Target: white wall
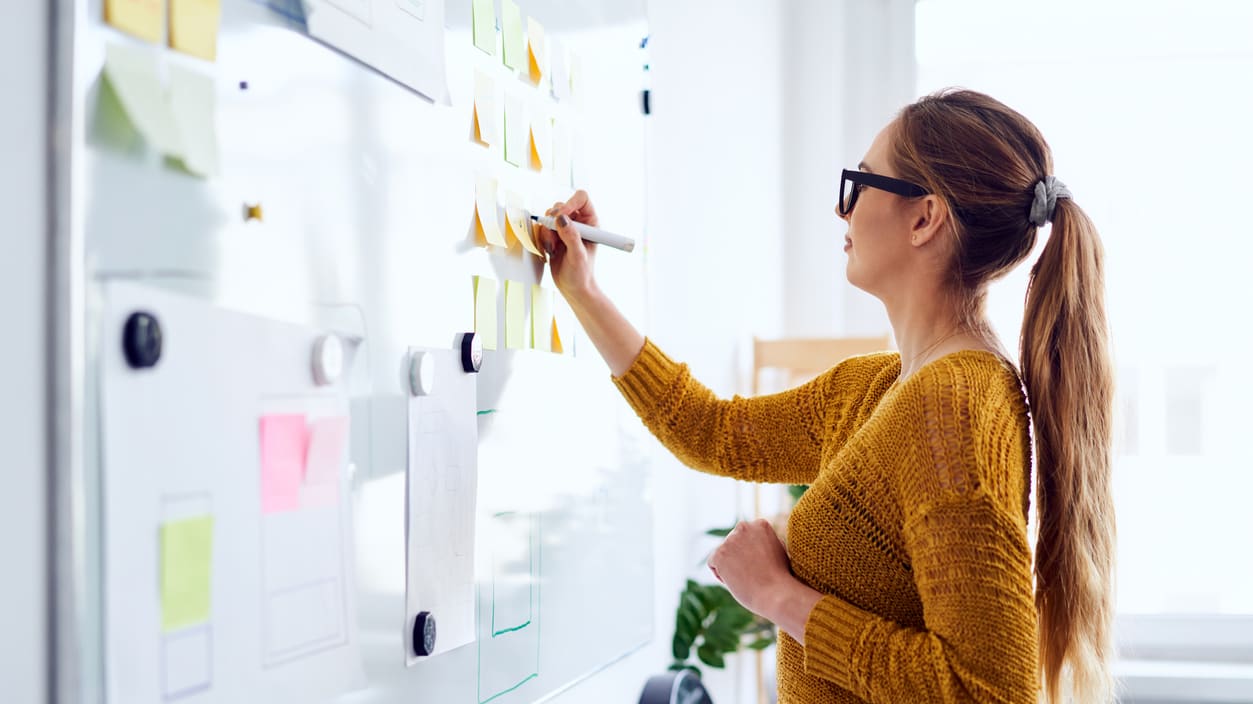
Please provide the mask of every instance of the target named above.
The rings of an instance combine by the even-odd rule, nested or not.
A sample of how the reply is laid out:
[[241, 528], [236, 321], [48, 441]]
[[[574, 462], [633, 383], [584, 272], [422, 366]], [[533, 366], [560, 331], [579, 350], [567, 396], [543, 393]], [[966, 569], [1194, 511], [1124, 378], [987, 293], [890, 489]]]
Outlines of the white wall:
[[876, 134], [914, 96], [914, 0], [798, 0], [787, 4], [785, 73], [781, 76], [785, 90], [785, 184], [786, 236], [784, 268], [785, 333], [789, 336], [834, 336], [882, 334], [890, 330], [880, 301], [846, 283], [842, 245], [845, 225], [834, 213], [841, 169], [855, 168]]
[[[651, 81], [653, 113], [650, 123], [648, 226], [650, 302], [647, 332], [670, 356], [690, 364], [697, 378], [722, 396], [746, 391], [743, 350], [750, 336], [782, 334], [783, 118], [783, 9], [780, 4], [737, 0], [712, 7], [708, 0], [661, 0], [649, 3]], [[634, 704], [647, 677], [664, 671], [672, 659], [670, 651], [678, 595], [686, 576], [709, 577], [698, 563], [714, 542], [697, 537], [707, 528], [729, 525], [734, 519], [741, 493], [735, 482], [686, 470], [658, 446], [654, 468], [655, 540], [655, 639], [649, 646], [557, 699], [568, 704], [595, 702]], [[730, 672], [706, 675], [717, 704], [753, 703], [747, 683], [752, 667], [732, 667]]]
[[45, 223], [44, 187], [47, 8], [46, 3], [8, 3], [0, 23], [0, 81], [5, 87], [4, 129], [0, 130], [0, 152], [5, 158], [0, 173], [0, 211], [6, 219], [0, 235], [0, 301], [5, 302], [4, 325], [6, 343], [0, 347], [0, 444], [5, 450], [4, 482], [0, 494], [0, 562], [5, 577], [0, 582], [0, 603], [6, 604], [0, 619], [0, 688], [4, 701], [22, 704], [46, 700], [45, 515], [44, 316]]

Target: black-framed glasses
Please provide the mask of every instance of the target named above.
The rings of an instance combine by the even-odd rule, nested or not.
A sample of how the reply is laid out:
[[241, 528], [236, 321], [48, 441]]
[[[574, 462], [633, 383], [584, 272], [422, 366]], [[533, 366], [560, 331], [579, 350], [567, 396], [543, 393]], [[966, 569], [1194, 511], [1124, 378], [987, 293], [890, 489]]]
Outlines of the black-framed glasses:
[[861, 191], [866, 187], [871, 187], [906, 197], [917, 197], [927, 195], [931, 193], [926, 189], [910, 182], [864, 171], [844, 169], [842, 173], [837, 208], [840, 215], [846, 217], [850, 215]]

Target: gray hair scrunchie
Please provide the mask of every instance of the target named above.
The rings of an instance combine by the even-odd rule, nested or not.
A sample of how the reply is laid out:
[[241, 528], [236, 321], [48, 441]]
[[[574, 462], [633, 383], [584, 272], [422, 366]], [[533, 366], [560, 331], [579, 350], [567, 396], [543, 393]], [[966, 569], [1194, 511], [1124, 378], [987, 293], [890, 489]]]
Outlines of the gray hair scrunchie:
[[1037, 227], [1041, 227], [1051, 219], [1058, 198], [1072, 198], [1072, 194], [1062, 182], [1052, 176], [1047, 176], [1035, 184], [1034, 199], [1031, 206], [1028, 219], [1031, 224]]

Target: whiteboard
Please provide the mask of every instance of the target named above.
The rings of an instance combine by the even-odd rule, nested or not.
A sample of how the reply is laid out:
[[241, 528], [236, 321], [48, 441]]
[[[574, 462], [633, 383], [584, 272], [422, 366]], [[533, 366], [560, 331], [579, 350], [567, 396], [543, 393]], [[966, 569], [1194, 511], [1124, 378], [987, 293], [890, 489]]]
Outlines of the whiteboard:
[[[307, 656], [329, 659], [321, 695], [278, 679], [251, 680], [268, 701], [343, 701], [525, 702], [541, 700], [634, 650], [652, 638], [651, 514], [642, 429], [608, 381], [608, 371], [574, 326], [562, 331], [571, 355], [529, 349], [488, 351], [476, 383], [478, 489], [475, 530], [475, 641], [412, 663], [406, 633], [406, 481], [409, 475], [409, 408], [402, 370], [412, 348], [451, 350], [457, 334], [474, 328], [472, 276], [553, 287], [538, 260], [519, 251], [480, 248], [474, 240], [475, 180], [486, 172], [539, 211], [570, 191], [550, 174], [506, 165], [496, 144], [487, 149], [471, 140], [475, 70], [572, 126], [574, 183], [593, 192], [603, 221], [643, 242], [633, 256], [602, 249], [597, 272], [629, 317], [640, 323], [645, 297], [644, 124], [638, 105], [643, 60], [638, 47], [646, 32], [642, 2], [523, 3], [522, 10], [579, 57], [581, 98], [561, 102], [508, 75], [499, 59], [475, 49], [470, 39], [470, 1], [446, 5], [447, 105], [433, 104], [403, 85], [306, 35], [300, 24], [253, 0], [224, 0], [217, 61], [211, 65], [153, 46], [158, 65], [211, 73], [215, 82], [220, 173], [206, 180], [172, 165], [135, 132], [100, 74], [109, 44], [142, 45], [102, 23], [102, 0], [78, 0], [75, 16], [75, 218], [83, 229], [87, 319], [82, 584], [85, 601], [83, 674], [88, 696], [107, 702], [117, 657], [136, 637], [109, 622], [109, 579], [126, 560], [153, 570], [152, 553], [129, 554], [104, 536], [110, 479], [122, 460], [109, 458], [124, 434], [143, 431], [113, 422], [118, 392], [106, 379], [116, 363], [117, 302], [157, 301], [204, 321], [218, 318], [281, 332], [274, 341], [334, 330], [359, 343], [334, 410], [352, 419], [343, 501], [344, 645]], [[228, 394], [225, 371], [196, 376], [204, 392]], [[188, 701], [240, 701], [210, 687], [194, 692]], [[182, 398], [191, 388], [170, 375], [159, 393]], [[251, 428], [262, 410], [252, 406], [245, 419], [201, 418]], [[154, 531], [165, 518], [159, 500], [144, 519]], [[262, 205], [264, 221], [244, 220], [243, 207]], [[213, 608], [213, 623], [237, 617]], [[504, 304], [496, 321], [504, 341]], [[225, 501], [212, 491], [215, 516]]]

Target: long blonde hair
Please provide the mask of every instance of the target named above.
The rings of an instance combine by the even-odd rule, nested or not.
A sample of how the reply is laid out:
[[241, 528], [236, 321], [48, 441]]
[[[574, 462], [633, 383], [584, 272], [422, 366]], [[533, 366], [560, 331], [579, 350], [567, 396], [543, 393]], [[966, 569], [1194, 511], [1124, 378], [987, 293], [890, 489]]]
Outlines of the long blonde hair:
[[[1037, 541], [1035, 548], [1036, 605], [1039, 619], [1039, 671], [1047, 701], [1058, 702], [1068, 694], [1077, 702], [1109, 701], [1113, 696], [1112, 660], [1113, 600], [1112, 583], [1116, 535], [1111, 486], [1111, 455], [1113, 376], [1104, 304], [1103, 249], [1094, 224], [1071, 198], [1057, 200], [1050, 237], [1030, 272], [1020, 344], [1020, 366], [1031, 412], [1035, 450]], [[982, 322], [988, 284], [1011, 270], [1033, 251], [1038, 229], [1027, 220], [1037, 182], [1053, 173], [1051, 151], [1036, 127], [1020, 114], [987, 95], [967, 90], [948, 90], [924, 97], [903, 109], [896, 121], [891, 158], [901, 178], [922, 185], [945, 200], [953, 214], [957, 237], [951, 272], [952, 289], [962, 302], [966, 321]]]

